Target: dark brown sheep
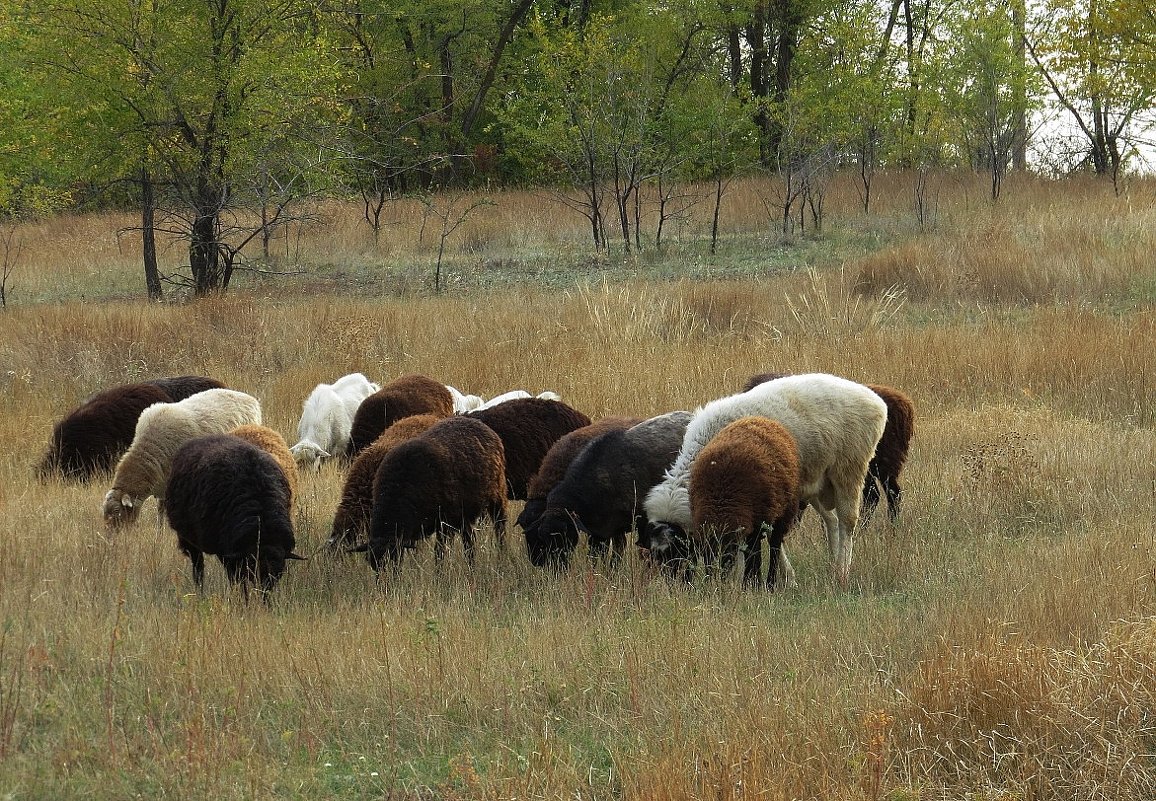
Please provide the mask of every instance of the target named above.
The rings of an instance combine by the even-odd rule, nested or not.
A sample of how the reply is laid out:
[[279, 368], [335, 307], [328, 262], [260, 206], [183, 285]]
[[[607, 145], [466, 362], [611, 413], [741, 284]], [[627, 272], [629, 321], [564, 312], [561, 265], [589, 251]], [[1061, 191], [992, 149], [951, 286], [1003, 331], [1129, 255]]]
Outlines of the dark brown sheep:
[[54, 475], [80, 482], [91, 480], [96, 474], [109, 472], [132, 442], [137, 420], [143, 410], [154, 403], [180, 401], [192, 393], [225, 386], [214, 379], [197, 376], [177, 376], [114, 386], [91, 395], [54, 426], [50, 447], [36, 470], [42, 480]]
[[53, 429], [50, 445], [37, 470], [41, 480], [56, 475], [72, 480], [83, 482], [110, 471], [132, 442], [138, 418], [143, 410], [154, 403], [170, 402], [170, 397], [159, 387], [149, 383], [133, 383], [109, 388], [90, 397], [56, 424]]
[[696, 558], [709, 568], [717, 565], [726, 571], [732, 566], [740, 548], [745, 552], [744, 583], [754, 584], [760, 581], [761, 544], [764, 531], [769, 530], [769, 564], [765, 582], [770, 590], [774, 587], [779, 567], [783, 539], [797, 517], [800, 494], [800, 466], [798, 448], [794, 439], [782, 424], [764, 417], [747, 416], [728, 424], [698, 453], [691, 467], [689, 489], [693, 525], [690, 534]]
[[484, 423], [497, 433], [504, 445], [509, 498], [513, 500], [525, 500], [528, 495], [529, 482], [537, 473], [546, 454], [558, 439], [570, 432], [591, 424], [591, 420], [584, 414], [560, 401], [537, 398], [520, 398], [468, 413], [466, 416]]
[[327, 545], [333, 547], [353, 544], [364, 537], [368, 532], [373, 506], [373, 483], [379, 466], [387, 453], [398, 445], [426, 431], [442, 418], [428, 414], [405, 417], [388, 428], [371, 445], [360, 452], [347, 473]]
[[[879, 485], [886, 494], [889, 518], [893, 523], [897, 521], [901, 509], [902, 491], [898, 480], [907, 459], [911, 441], [914, 435], [914, 405], [910, 397], [901, 391], [885, 385], [868, 384], [867, 386], [883, 400], [887, 407], [887, 420], [881, 440], [869, 465], [862, 496], [862, 517], [864, 524], [871, 518], [880, 500]], [[760, 384], [783, 377], [787, 374], [763, 373], [751, 377], [744, 388], [745, 392]]]
[[516, 522], [525, 531], [545, 512], [547, 495], [563, 478], [569, 466], [590, 441], [603, 434], [613, 430], [624, 430], [642, 421], [641, 418], [616, 416], [604, 418], [572, 431], [558, 439], [546, 454], [537, 472], [528, 485], [526, 503]]
[[611, 548], [615, 557], [623, 551], [627, 533], [635, 526], [643, 529], [642, 502], [651, 486], [657, 483], [678, 454], [691, 413], [676, 411], [645, 420], [628, 429], [608, 432], [591, 441], [573, 461], [562, 480], [548, 493], [546, 508], [539, 518], [524, 529], [528, 556], [534, 566], [560, 568], [566, 565], [579, 540], [581, 531], [586, 533], [590, 550], [595, 553]]
[[263, 592], [270, 591], [283, 574], [287, 560], [301, 558], [294, 553], [295, 542], [290, 511], [290, 489], [284, 471], [270, 455], [257, 446], [231, 434], [215, 434], [195, 438], [185, 443], [174, 455], [165, 493], [168, 520], [177, 534], [179, 547], [192, 563], [194, 581], [198, 591], [203, 590], [204, 554], [215, 555], [221, 562], [231, 583], [239, 584], [247, 597], [250, 583]]
[[405, 374], [383, 385], [381, 389], [364, 399], [358, 407], [353, 419], [346, 455], [351, 459], [368, 446], [390, 426], [402, 418], [420, 414], [430, 414], [444, 418], [453, 414], [453, 399], [447, 386], [427, 376], [417, 374]]
[[424, 538], [435, 535], [435, 556], [441, 559], [454, 530], [461, 532], [466, 555], [472, 562], [475, 549], [473, 528], [482, 516], [488, 513], [500, 538], [504, 532], [506, 513], [505, 459], [501, 440], [488, 426], [465, 415], [443, 419], [423, 433], [396, 446], [386, 454], [378, 469], [373, 488], [374, 501], [368, 543], [351, 550], [366, 552], [370, 565], [378, 572], [386, 558], [395, 566], [399, 564], [405, 550], [414, 548]]

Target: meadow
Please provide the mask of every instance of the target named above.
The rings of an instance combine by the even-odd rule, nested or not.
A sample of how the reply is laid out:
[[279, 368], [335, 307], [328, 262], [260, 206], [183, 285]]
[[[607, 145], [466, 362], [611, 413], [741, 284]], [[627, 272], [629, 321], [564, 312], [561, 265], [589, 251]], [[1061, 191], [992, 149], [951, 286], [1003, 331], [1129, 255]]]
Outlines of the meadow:
[[[193, 302], [173, 290], [167, 303], [146, 304], [129, 215], [78, 215], [20, 227], [21, 250], [0, 319], [0, 799], [108, 798], [295, 799], [980, 799], [984, 801], [1156, 798], [1156, 182], [1135, 181], [1122, 196], [1095, 182], [1010, 181], [994, 206], [974, 176], [941, 177], [933, 219], [914, 225], [908, 176], [887, 176], [872, 214], [860, 213], [850, 177], [832, 185], [825, 231], [784, 242], [769, 232], [766, 185], [738, 183], [727, 198], [720, 251], [708, 253], [702, 208], [682, 223], [663, 253], [592, 253], [583, 221], [536, 193], [498, 192], [448, 240], [443, 294], [430, 291], [437, 239], [420, 235], [420, 207], [398, 203], [376, 244], [354, 206], [332, 202], [278, 244], [277, 275], [242, 274], [227, 294]], [[903, 389], [917, 403], [917, 432], [904, 478], [905, 508], [896, 525], [880, 514], [857, 533], [849, 590], [836, 587], [818, 519], [810, 513], [786, 541], [800, 585], [778, 593], [744, 591], [736, 581], [672, 586], [631, 556], [617, 569], [578, 558], [567, 574], [552, 577], [529, 566], [515, 528], [505, 550], [485, 531], [477, 565], [468, 567], [458, 547], [439, 568], [427, 550], [406, 561], [398, 578], [376, 580], [361, 557], [321, 553], [342, 484], [336, 464], [302, 476], [297, 550], [313, 558], [291, 565], [270, 606], [242, 603], [210, 559], [206, 594], [194, 594], [188, 565], [151, 500], [136, 527], [110, 535], [99, 516], [105, 484], [40, 483], [33, 474], [55, 421], [96, 389], [146, 377], [200, 372], [261, 398], [267, 422], [293, 442], [301, 403], [314, 385], [358, 369], [378, 381], [415, 370], [486, 397], [513, 388], [554, 391], [592, 417], [689, 409], [739, 389], [751, 373], [822, 371]], [[179, 243], [167, 244], [161, 269], [180, 261]]]

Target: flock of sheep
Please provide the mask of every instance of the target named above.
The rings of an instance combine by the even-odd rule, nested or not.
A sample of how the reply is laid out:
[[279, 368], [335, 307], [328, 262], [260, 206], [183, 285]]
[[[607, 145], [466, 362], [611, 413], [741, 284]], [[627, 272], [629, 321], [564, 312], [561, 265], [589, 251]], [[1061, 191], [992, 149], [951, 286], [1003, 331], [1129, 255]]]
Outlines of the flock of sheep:
[[[486, 401], [419, 374], [406, 374], [380, 387], [358, 372], [315, 388], [304, 403], [295, 446], [264, 424], [258, 399], [205, 377], [185, 376], [114, 386], [89, 398], [55, 425], [49, 449], [38, 469], [41, 476], [88, 482], [112, 471], [112, 485], [103, 500], [103, 517], [111, 528], [133, 524], [147, 498], [156, 495], [201, 588], [205, 553], [218, 557], [232, 583], [267, 593], [296, 558], [293, 522], [298, 473], [331, 458], [348, 466], [328, 545], [333, 549], [363, 552], [375, 571], [400, 564], [404, 553], [432, 535], [438, 559], [459, 532], [468, 560], [474, 560], [474, 529], [483, 517], [491, 518], [499, 545], [505, 542], [508, 500], [526, 501], [516, 523], [524, 533], [527, 556], [536, 567], [564, 568], [584, 535], [592, 557], [621, 558], [631, 531], [642, 556], [673, 577], [731, 569], [742, 553], [744, 582], [772, 587], [795, 580], [782, 541], [808, 505], [822, 517], [837, 580], [848, 582], [854, 531], [861, 514], [869, 516], [885, 493], [892, 519], [900, 512], [899, 478], [913, 433], [913, 406], [907, 395], [890, 387], [859, 384], [830, 374], [754, 375], [742, 392], [712, 401], [694, 412], [676, 411], [650, 418], [609, 417], [593, 421], [549, 391], [535, 397], [520, 389]], [[762, 565], [763, 538], [769, 543], [765, 580]]]

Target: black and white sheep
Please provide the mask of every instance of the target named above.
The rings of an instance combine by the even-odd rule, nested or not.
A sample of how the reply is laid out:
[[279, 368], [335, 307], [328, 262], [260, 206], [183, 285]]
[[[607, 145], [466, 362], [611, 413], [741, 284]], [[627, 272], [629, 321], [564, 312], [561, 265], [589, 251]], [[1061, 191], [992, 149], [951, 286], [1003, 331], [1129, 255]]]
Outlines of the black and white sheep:
[[538, 471], [546, 454], [556, 441], [567, 433], [590, 424], [590, 419], [584, 414], [560, 401], [537, 398], [517, 398], [492, 407], [471, 412], [464, 416], [481, 421], [495, 431], [503, 443], [506, 461], [506, 479], [509, 486], [508, 493], [510, 500], [524, 500], [527, 496], [529, 482]]
[[362, 402], [380, 389], [379, 385], [369, 381], [362, 373], [351, 373], [330, 384], [317, 384], [304, 403], [298, 427], [298, 442], [293, 445], [291, 450], [297, 462], [307, 467], [317, 467], [321, 460], [344, 454], [348, 446], [354, 417]]
[[558, 439], [546, 454], [537, 472], [528, 484], [526, 502], [516, 522], [524, 531], [529, 529], [545, 511], [548, 493], [562, 480], [569, 466], [590, 441], [612, 430], [624, 430], [643, 421], [639, 418], [617, 416], [604, 418], [570, 432]]
[[[866, 384], [869, 388], [882, 398], [887, 407], [887, 420], [884, 431], [869, 465], [863, 489], [861, 516], [865, 522], [871, 518], [880, 500], [880, 485], [886, 495], [889, 519], [894, 523], [898, 520], [902, 499], [902, 491], [898, 480], [907, 459], [911, 441], [914, 435], [914, 405], [910, 397], [898, 389], [884, 385]], [[781, 377], [785, 374], [765, 373], [750, 377], [744, 390], [749, 390], [761, 384]]]
[[378, 572], [387, 558], [393, 565], [399, 564], [405, 550], [414, 548], [424, 538], [435, 535], [435, 554], [440, 560], [454, 531], [460, 531], [467, 557], [472, 561], [475, 553], [474, 526], [483, 515], [489, 515], [499, 538], [503, 535], [506, 517], [506, 493], [505, 462], [502, 443], [497, 434], [485, 424], [468, 416], [457, 416], [442, 420], [423, 433], [396, 446], [385, 455], [374, 478], [372, 515], [368, 542], [351, 550], [366, 552], [368, 562]]
[[[713, 436], [734, 420], [750, 415], [766, 417], [780, 422], [797, 442], [800, 461], [800, 501], [812, 505], [822, 517], [837, 581], [845, 587], [849, 580], [854, 530], [859, 517], [860, 496], [870, 460], [885, 427], [887, 407], [881, 398], [865, 386], [833, 375], [814, 373], [780, 378], [757, 386], [746, 392], [718, 399], [699, 409], [688, 427], [678, 456], [662, 481], [649, 492], [644, 505], [650, 523], [640, 543], [661, 562], [665, 560], [674, 543], [685, 542], [693, 525], [688, 480], [694, 459]], [[782, 559], [789, 565], [784, 551]]]
[[365, 398], [359, 405], [353, 418], [346, 455], [351, 459], [368, 446], [391, 425], [402, 418], [419, 414], [433, 414], [439, 417], [448, 417], [454, 413], [453, 397], [446, 385], [426, 376], [418, 374], [405, 374], [383, 385], [381, 389]]
[[[747, 416], [729, 423], [707, 443], [692, 463], [689, 486], [692, 519], [691, 540], [695, 557], [709, 569], [717, 565], [728, 571], [740, 550], [745, 552], [744, 583], [752, 585], [760, 580], [761, 548], [764, 531], [769, 531], [769, 565], [766, 577], [767, 588], [774, 588], [779, 570], [783, 539], [799, 514], [799, 456], [797, 444], [783, 425], [766, 417]], [[781, 562], [785, 573], [790, 562]]]
[[197, 436], [185, 442], [172, 457], [171, 469], [164, 492], [168, 520], [176, 532], [180, 550], [190, 558], [196, 590], [203, 590], [205, 553], [218, 557], [231, 584], [240, 586], [247, 597], [250, 583], [263, 592], [270, 591], [283, 574], [287, 560], [297, 559], [291, 515], [290, 487], [284, 469], [262, 448], [231, 434]]
[[583, 531], [587, 534], [590, 550], [596, 553], [611, 546], [614, 554], [622, 553], [627, 533], [634, 527], [645, 528], [641, 502], [649, 489], [659, 482], [678, 454], [691, 414], [685, 411], [676, 411], [645, 420], [627, 429], [608, 432], [592, 440], [571, 463], [563, 478], [547, 495], [546, 508], [537, 519], [524, 528], [528, 555], [532, 564], [539, 567], [562, 567], [567, 563]]
[[114, 527], [134, 522], [139, 515], [142, 503], [153, 495], [163, 498], [172, 458], [178, 449], [190, 439], [208, 434], [225, 433], [244, 424], [260, 424], [262, 420], [260, 404], [255, 398], [242, 392], [226, 389], [211, 389], [191, 396], [179, 402], [153, 404], [142, 412], [137, 422], [131, 446], [117, 464], [111, 487], [103, 499], [103, 515], [107, 524]]
[[330, 537], [326, 543], [330, 547], [349, 545], [363, 538], [368, 532], [373, 506], [373, 483], [379, 466], [387, 453], [399, 444], [423, 433], [443, 418], [427, 414], [409, 416], [398, 421], [388, 428], [368, 447], [361, 451], [353, 462], [345, 478], [340, 501], [335, 514]]

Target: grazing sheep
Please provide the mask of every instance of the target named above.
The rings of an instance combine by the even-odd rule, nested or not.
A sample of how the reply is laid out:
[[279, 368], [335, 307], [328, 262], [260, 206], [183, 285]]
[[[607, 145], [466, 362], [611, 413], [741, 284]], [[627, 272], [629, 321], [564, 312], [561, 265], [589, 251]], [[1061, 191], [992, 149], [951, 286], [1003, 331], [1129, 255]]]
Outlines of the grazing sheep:
[[321, 460], [343, 454], [348, 446], [353, 420], [359, 406], [368, 397], [381, 389], [378, 385], [369, 381], [362, 373], [352, 373], [341, 378], [332, 384], [318, 384], [305, 401], [298, 427], [298, 442], [290, 449], [297, 463], [317, 468]]
[[218, 434], [195, 437], [185, 442], [174, 454], [164, 494], [169, 522], [177, 534], [179, 548], [191, 560], [194, 582], [199, 593], [203, 589], [205, 553], [218, 557], [231, 583], [240, 585], [247, 599], [250, 582], [265, 594], [272, 589], [284, 572], [286, 560], [303, 558], [294, 553], [295, 542], [290, 511], [290, 488], [285, 470], [263, 449], [234, 435]]
[[529, 481], [537, 472], [547, 452], [558, 439], [569, 432], [590, 424], [590, 419], [584, 414], [561, 402], [535, 398], [520, 398], [469, 413], [468, 417], [482, 421], [496, 432], [503, 442], [506, 460], [506, 479], [509, 485], [509, 498], [513, 500], [526, 500]]
[[537, 398], [547, 400], [561, 401], [562, 399], [560, 395], [552, 391], [547, 390], [540, 393], [536, 396]]
[[869, 462], [885, 426], [887, 407], [880, 397], [863, 385], [831, 375], [818, 373], [784, 377], [755, 387], [749, 391], [712, 401], [697, 411], [686, 432], [680, 453], [662, 481], [646, 497], [645, 507], [650, 523], [640, 543], [663, 563], [670, 554], [681, 550], [693, 525], [688, 484], [691, 465], [705, 444], [728, 424], [749, 414], [777, 420], [789, 431], [798, 445], [800, 462], [800, 501], [812, 505], [823, 519], [836, 577], [844, 587], [849, 581], [854, 529], [859, 517], [859, 500]]
[[648, 419], [625, 430], [610, 431], [592, 440], [573, 461], [562, 479], [547, 495], [546, 509], [536, 521], [524, 527], [528, 556], [535, 566], [564, 567], [577, 544], [581, 530], [586, 532], [591, 551], [596, 553], [611, 545], [615, 556], [623, 551], [626, 534], [636, 525], [640, 531], [646, 527], [642, 512], [642, 500], [650, 488], [659, 482], [678, 454], [691, 414], [685, 411], [676, 411]]
[[428, 414], [408, 416], [390, 426], [368, 447], [360, 452], [352, 464], [346, 476], [340, 501], [335, 514], [330, 537], [326, 543], [330, 547], [348, 545], [360, 539], [368, 532], [373, 505], [373, 482], [378, 468], [387, 453], [399, 444], [425, 432], [442, 418]]
[[191, 396], [179, 402], [153, 404], [140, 414], [131, 445], [116, 466], [112, 486], [103, 499], [103, 515], [107, 524], [114, 527], [134, 522], [139, 515], [141, 505], [149, 497], [156, 494], [162, 500], [173, 454], [189, 439], [208, 434], [224, 433], [241, 425], [262, 423], [260, 403], [247, 394], [227, 389], [211, 389]]
[[689, 488], [692, 517], [691, 538], [695, 557], [709, 567], [717, 565], [728, 571], [740, 549], [745, 550], [744, 583], [751, 585], [760, 580], [761, 542], [765, 528], [770, 530], [769, 566], [766, 578], [767, 589], [773, 589], [779, 568], [783, 538], [797, 518], [799, 503], [799, 452], [793, 437], [781, 424], [768, 418], [748, 416], [729, 423], [705, 445], [691, 465]]
[[451, 395], [453, 405], [454, 413], [459, 414], [475, 410], [481, 407], [484, 401], [480, 396], [474, 395], [466, 395], [462, 393], [453, 386], [446, 385]]
[[215, 378], [193, 375], [180, 376], [154, 379], [144, 382], [161, 388], [169, 397], [169, 402], [177, 402], [197, 393], [211, 389], [226, 388], [225, 384]]
[[386, 556], [396, 567], [405, 550], [414, 548], [425, 537], [435, 535], [435, 557], [441, 559], [454, 530], [460, 530], [467, 558], [473, 561], [475, 548], [473, 528], [482, 515], [489, 514], [500, 538], [504, 532], [506, 512], [505, 462], [502, 443], [497, 434], [482, 422], [466, 415], [441, 420], [423, 433], [396, 446], [386, 454], [379, 467], [374, 482], [374, 499], [368, 543], [351, 550], [366, 553], [368, 562], [378, 572]]
[[418, 374], [407, 374], [390, 381], [361, 402], [353, 418], [346, 455], [351, 459], [368, 446], [385, 430], [396, 421], [408, 416], [427, 413], [442, 417], [448, 417], [453, 414], [453, 399], [447, 386], [431, 378]]
[[557, 440], [544, 457], [538, 471], [528, 485], [526, 503], [516, 522], [524, 531], [534, 524], [545, 510], [547, 495], [563, 478], [570, 465], [586, 445], [595, 438], [612, 430], [624, 430], [642, 421], [638, 418], [628, 417], [607, 417], [572, 431]]
[[[889, 520], [893, 523], [897, 521], [901, 509], [902, 492], [898, 479], [906, 461], [911, 441], [914, 435], [914, 404], [906, 394], [894, 388], [884, 385], [866, 384], [869, 388], [882, 398], [887, 407], [887, 420], [884, 431], [869, 465], [863, 489], [861, 516], [864, 523], [871, 519], [880, 499], [880, 484], [887, 498]], [[749, 390], [758, 385], [784, 376], [776, 373], [765, 373], [753, 376], [748, 380], [745, 389]]]
[[296, 500], [298, 480], [296, 464], [294, 457], [283, 436], [276, 431], [264, 425], [252, 424], [246, 424], [233, 429], [229, 433], [259, 447], [271, 456], [285, 473], [289, 485], [291, 509]]
[[82, 482], [92, 479], [96, 474], [109, 472], [117, 460], [130, 445], [141, 413], [152, 404], [170, 402], [170, 398], [161, 388], [150, 383], [134, 383], [109, 388], [92, 396], [54, 425], [50, 445], [36, 472], [43, 481], [53, 475]]

